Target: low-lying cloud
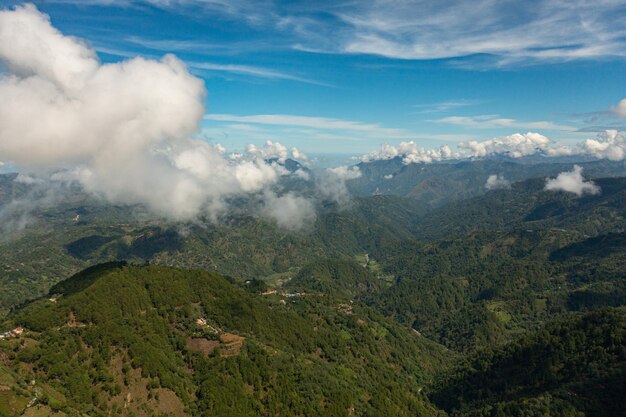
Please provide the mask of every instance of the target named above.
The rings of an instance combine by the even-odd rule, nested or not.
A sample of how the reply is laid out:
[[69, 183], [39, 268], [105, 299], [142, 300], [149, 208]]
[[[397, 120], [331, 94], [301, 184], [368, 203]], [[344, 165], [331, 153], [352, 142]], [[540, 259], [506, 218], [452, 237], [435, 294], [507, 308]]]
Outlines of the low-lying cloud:
[[489, 157], [496, 156], [506, 156], [512, 158], [520, 158], [535, 155], [541, 155], [547, 157], [574, 156], [583, 156], [620, 161], [626, 159], [626, 142], [623, 136], [616, 130], [608, 130], [599, 134], [595, 138], [585, 140], [572, 146], [558, 144], [552, 141], [547, 137], [536, 132], [520, 133], [478, 141], [459, 142], [456, 152], [448, 146], [442, 146], [436, 149], [431, 149], [418, 147], [414, 141], [402, 142], [397, 145], [383, 144], [380, 149], [361, 157], [361, 161], [368, 162], [379, 160], [387, 160], [399, 157], [404, 164], [419, 163], [430, 163], [439, 161]]
[[600, 159], [607, 159], [615, 161], [625, 160], [626, 154], [626, 142], [623, 136], [619, 134], [616, 130], [608, 130], [602, 133], [595, 139], [588, 139], [584, 141], [582, 147], [585, 153]]
[[511, 183], [507, 180], [502, 175], [498, 175], [494, 174], [489, 176], [485, 184], [485, 188], [488, 190], [502, 189], [506, 189], [511, 188]]
[[600, 194], [601, 188], [591, 181], [586, 181], [582, 175], [583, 168], [577, 165], [575, 165], [572, 171], [559, 173], [556, 178], [546, 180], [545, 190], [552, 191], [563, 191], [573, 193], [580, 197], [584, 194], [592, 194], [590, 195]]
[[350, 200], [350, 194], [347, 185], [347, 181], [353, 180], [361, 177], [362, 174], [358, 166], [349, 167], [344, 166], [333, 168], [329, 168], [318, 177], [317, 184], [317, 188], [322, 197], [328, 200], [338, 203], [340, 207], [346, 207]]
[[290, 193], [279, 196], [270, 192], [265, 195], [263, 211], [266, 216], [274, 219], [279, 226], [288, 229], [297, 229], [311, 225], [316, 217], [315, 209], [311, 201], [303, 197]]
[[517, 133], [509, 136], [499, 137], [483, 141], [475, 141], [463, 142], [459, 144], [459, 148], [469, 151], [470, 155], [474, 157], [482, 157], [499, 154], [505, 154], [515, 158], [531, 155], [540, 150], [546, 149], [551, 142], [548, 138], [538, 133], [529, 132], [525, 134]]
[[429, 163], [457, 157], [451, 150], [449, 146], [445, 145], [437, 149], [429, 149], [420, 147], [413, 141], [402, 142], [395, 146], [387, 144], [382, 145], [381, 149], [366, 155], [360, 159], [364, 162], [370, 162], [376, 160], [389, 160], [397, 157], [401, 157], [404, 164], [419, 163]]
[[[265, 147], [249, 147], [245, 155], [231, 159], [224, 154], [224, 148], [193, 138], [205, 113], [204, 104], [206, 93], [203, 81], [190, 74], [184, 63], [172, 55], [166, 55], [160, 61], [136, 58], [114, 63], [101, 63], [93, 50], [80, 40], [64, 35], [52, 26], [49, 17], [32, 5], [26, 5], [0, 12], [0, 58], [9, 72], [0, 76], [0, 160], [12, 162], [22, 170], [46, 179], [54, 172], [65, 172], [85, 190], [115, 203], [144, 205], [157, 214], [176, 220], [191, 220], [200, 215], [216, 218], [227, 209], [229, 197], [245, 194], [257, 194], [266, 199], [260, 212], [274, 218], [282, 227], [297, 228], [312, 214], [301, 198], [294, 195], [278, 196], [270, 190], [285, 172], [281, 165], [265, 163], [268, 156], [284, 162], [290, 152], [281, 144], [268, 142]], [[291, 153], [301, 155], [297, 149]]]

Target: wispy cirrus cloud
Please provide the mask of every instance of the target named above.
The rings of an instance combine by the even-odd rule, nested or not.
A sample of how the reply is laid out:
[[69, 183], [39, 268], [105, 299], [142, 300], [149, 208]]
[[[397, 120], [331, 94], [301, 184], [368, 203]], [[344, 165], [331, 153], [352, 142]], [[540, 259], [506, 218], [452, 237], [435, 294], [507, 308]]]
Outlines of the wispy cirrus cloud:
[[250, 115], [214, 114], [208, 114], [204, 116], [205, 121], [202, 132], [206, 139], [236, 146], [243, 141], [258, 142], [270, 139], [291, 143], [295, 141], [298, 147], [312, 152], [318, 149], [321, 142], [332, 143], [334, 148], [342, 152], [349, 152], [354, 149], [352, 144], [359, 143], [361, 147], [374, 148], [384, 142], [391, 140], [410, 140], [425, 143], [439, 142], [450, 143], [466, 141], [475, 139], [475, 135], [467, 134], [454, 134], [419, 132], [414, 132], [407, 129], [387, 127], [380, 124], [332, 118], [277, 114]]
[[238, 74], [268, 79], [285, 80], [317, 85], [327, 87], [332, 87], [331, 85], [323, 82], [298, 76], [275, 70], [254, 66], [230, 64], [221, 64], [205, 62], [188, 62], [189, 67], [200, 70], [223, 72]]
[[620, 0], [539, 0], [531, 2], [487, 0], [472, 2], [457, 0], [446, 0], [435, 2], [428, 0], [374, 0], [366, 2], [319, 2], [263, 0], [259, 1], [243, 0], [48, 0], [52, 2], [121, 7], [156, 7], [180, 14], [195, 14], [240, 22], [260, 32], [268, 41], [264, 47], [277, 45], [314, 53], [353, 54], [374, 55], [397, 59], [422, 60], [467, 58], [460, 65], [470, 66], [473, 61], [482, 66], [517, 66], [543, 62], [559, 62], [585, 59], [626, 58], [626, 3]]
[[608, 131], [606, 130], [626, 131], [626, 124], [606, 124], [604, 125], [593, 125], [584, 127], [577, 130], [576, 132], [585, 133], [591, 132], [594, 133], [598, 133]]
[[[226, 43], [222, 42], [208, 42], [202, 39], [184, 38], [150, 38], [132, 35], [123, 39], [125, 42], [148, 49], [161, 52], [184, 53], [206, 54], [217, 55], [238, 55], [244, 53], [272, 49], [280, 49], [281, 45], [274, 42], [271, 43], [261, 40], [231, 41]], [[283, 49], [287, 46], [282, 45]]]
[[395, 2], [392, 8], [386, 0], [374, 0], [357, 6], [339, 15], [349, 28], [343, 47], [343, 52], [372, 54], [403, 59], [436, 59], [462, 57], [483, 54], [495, 56], [498, 63], [511, 64], [522, 60], [557, 61], [614, 56], [622, 57], [626, 55], [625, 27], [626, 19], [626, 3], [619, 1], [603, 0], [591, 2], [584, 0], [567, 1], [563, 0], [541, 0], [534, 2], [503, 2], [495, 0], [487, 0], [479, 2], [449, 1], [431, 2], [426, 0], [404, 1]]
[[470, 106], [477, 105], [483, 102], [479, 100], [463, 99], [458, 99], [456, 100], [450, 100], [434, 103], [421, 104], [417, 104], [413, 106], [419, 110], [415, 113], [421, 114], [436, 113], [441, 113], [460, 108]]
[[281, 126], [291, 126], [309, 128], [332, 130], [344, 130], [361, 132], [397, 138], [405, 138], [412, 137], [412, 134], [404, 129], [384, 127], [378, 124], [360, 122], [331, 118], [278, 114], [273, 114], [251, 115], [244, 116], [228, 114], [208, 114], [204, 116], [205, 120], [210, 120], [224, 122], [231, 122], [255, 124]]
[[558, 124], [548, 121], [521, 121], [510, 118], [503, 118], [496, 115], [481, 115], [477, 116], [450, 116], [434, 120], [434, 122], [458, 126], [475, 129], [508, 128], [540, 129], [551, 130], [573, 131], [578, 130], [574, 127]]
[[225, 48], [232, 49], [229, 47], [220, 43], [212, 43], [201, 40], [193, 39], [152, 39], [135, 36], [130, 36], [124, 39], [133, 44], [157, 51], [166, 52], [174, 52], [187, 51], [198, 52], [209, 51], [213, 52]]
[[[299, 82], [326, 87], [333, 87], [331, 84], [281, 71], [268, 68], [249, 65], [231, 64], [197, 61], [187, 61], [186, 63], [189, 68], [204, 72], [212, 72], [227, 73], [259, 78]], [[126, 50], [122, 48], [98, 45], [94, 47], [97, 52], [125, 58], [136, 56], [136, 52]], [[155, 57], [151, 54], [143, 54], [143, 56], [150, 57]]]
[[626, 119], [626, 97], [615, 104], [606, 109], [597, 111], [588, 112], [573, 114], [573, 117], [581, 119], [583, 123], [587, 125], [577, 130], [579, 132], [602, 132], [608, 130], [626, 131], [626, 125], [624, 125], [623, 119]]

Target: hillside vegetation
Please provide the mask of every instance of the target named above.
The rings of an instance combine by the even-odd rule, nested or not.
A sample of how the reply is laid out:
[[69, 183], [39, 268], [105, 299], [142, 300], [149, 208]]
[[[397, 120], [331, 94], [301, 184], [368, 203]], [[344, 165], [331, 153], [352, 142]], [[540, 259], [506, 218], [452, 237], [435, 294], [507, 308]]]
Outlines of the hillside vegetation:
[[106, 264], [83, 272], [55, 287], [49, 297], [27, 305], [11, 314], [5, 327], [21, 324], [26, 329], [25, 336], [0, 341], [2, 374], [5, 388], [0, 394], [8, 405], [2, 415], [21, 415], [30, 401], [32, 407], [64, 414], [85, 413], [92, 415], [209, 415], [222, 416], [285, 415], [302, 416], [344, 415], [434, 416], [439, 414], [421, 391], [432, 379], [435, 371], [446, 367], [454, 355], [358, 303], [349, 312], [322, 296], [282, 297], [278, 295], [262, 296], [217, 275], [202, 271], [178, 270], [160, 266], [132, 267], [121, 264]]
[[[594, 178], [602, 193], [584, 196], [544, 190], [545, 177], [514, 182], [510, 189], [493, 190], [431, 210], [414, 198], [383, 195], [354, 198], [347, 207], [321, 201], [314, 226], [294, 233], [246, 212], [244, 203], [220, 224], [174, 224], [150, 217], [139, 207], [106, 206], [80, 195], [62, 204], [32, 212], [34, 224], [1, 244], [0, 307], [4, 315], [4, 331], [23, 325], [26, 333], [0, 339], [0, 416], [64, 413], [70, 415], [146, 415], [443, 416], [624, 416], [624, 320], [626, 304], [626, 178]], [[493, 166], [483, 165], [423, 167], [425, 171], [461, 169], [476, 182]], [[29, 190], [4, 184], [3, 193], [16, 196]], [[620, 167], [599, 163], [588, 167], [600, 170]]]
[[617, 417], [626, 415], [624, 395], [626, 391], [626, 308], [614, 309], [602, 309], [588, 313], [571, 315], [548, 324], [544, 329], [530, 334], [504, 346], [483, 350], [471, 356], [434, 390], [432, 398], [453, 416], [489, 416], [500, 417], [545, 416], [576, 417], [610, 416]]

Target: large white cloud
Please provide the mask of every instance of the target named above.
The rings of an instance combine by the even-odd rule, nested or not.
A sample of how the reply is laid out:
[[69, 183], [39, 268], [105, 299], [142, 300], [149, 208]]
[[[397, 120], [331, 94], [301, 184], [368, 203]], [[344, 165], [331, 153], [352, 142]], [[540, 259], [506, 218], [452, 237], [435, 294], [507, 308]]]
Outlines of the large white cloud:
[[508, 136], [498, 137], [482, 141], [472, 141], [459, 143], [457, 152], [452, 151], [450, 147], [446, 145], [433, 149], [418, 147], [414, 141], [402, 142], [395, 146], [388, 144], [382, 145], [380, 150], [373, 152], [362, 157], [362, 161], [367, 162], [378, 160], [384, 160], [401, 157], [404, 164], [419, 163], [431, 163], [437, 161], [475, 157], [485, 157], [495, 155], [506, 155], [517, 158], [534, 154], [540, 151], [548, 151], [551, 141], [546, 137], [538, 133], [529, 132], [525, 134], [516, 133]]
[[264, 147], [258, 147], [253, 144], [247, 145], [246, 152], [249, 154], [258, 156], [264, 159], [276, 158], [280, 162], [284, 162], [288, 158], [289, 154], [288, 148], [282, 144], [273, 142], [268, 140]]
[[582, 175], [583, 168], [577, 165], [575, 165], [572, 171], [559, 173], [556, 178], [546, 180], [545, 190], [552, 191], [563, 191], [573, 193], [579, 196], [586, 194], [590, 194], [594, 195], [600, 193], [601, 188], [591, 181], [586, 181]]
[[490, 139], [483, 141], [471, 141], [458, 144], [459, 148], [468, 150], [473, 157], [482, 157], [497, 154], [506, 154], [512, 157], [517, 158], [533, 154], [542, 149], [546, 149], [551, 142], [548, 138], [538, 133], [529, 132], [525, 134], [516, 133], [512, 135]]
[[421, 162], [428, 163], [458, 157], [451, 150], [449, 146], [445, 145], [437, 149], [429, 149], [420, 147], [413, 141], [402, 142], [395, 146], [388, 144], [382, 145], [380, 150], [372, 152], [362, 157], [361, 160], [367, 162], [378, 160], [386, 160], [401, 157], [404, 164], [417, 163]]
[[396, 145], [385, 144], [378, 150], [361, 157], [361, 161], [368, 162], [379, 160], [386, 160], [401, 157], [404, 164], [417, 163], [429, 163], [446, 160], [455, 160], [469, 158], [481, 158], [499, 155], [504, 155], [514, 158], [520, 158], [537, 154], [548, 157], [571, 156], [590, 156], [600, 159], [606, 159], [617, 161], [626, 159], [626, 142], [623, 136], [616, 130], [608, 130], [599, 134], [593, 139], [588, 139], [573, 145], [565, 145], [553, 142], [547, 137], [537, 132], [520, 133], [478, 141], [459, 142], [457, 151], [452, 151], [447, 145], [436, 149], [419, 148], [414, 141], [400, 143]]
[[[284, 173], [279, 167], [266, 164], [264, 160], [270, 153], [282, 160], [286, 157], [286, 148], [278, 143], [270, 143], [260, 152], [249, 152], [245, 158], [226, 159], [223, 155], [225, 149], [192, 138], [202, 120], [206, 93], [203, 82], [189, 73], [185, 65], [173, 55], [167, 55], [159, 61], [136, 58], [116, 63], [100, 63], [94, 51], [81, 41], [64, 35], [52, 26], [48, 17], [31, 4], [0, 12], [0, 60], [5, 63], [8, 73], [0, 76], [0, 160], [13, 162], [21, 168], [42, 175], [66, 169], [87, 190], [114, 202], [145, 205], [156, 213], [178, 220], [189, 220], [200, 214], [216, 217], [225, 208], [228, 197], [244, 193], [263, 193]], [[282, 223], [292, 227], [296, 221]]]
[[582, 146], [584, 150], [584, 152], [597, 158], [604, 159], [604, 158], [615, 161], [622, 160], [626, 157], [626, 143], [623, 136], [619, 134], [616, 130], [607, 130], [606, 132], [599, 134], [596, 139], [588, 139], [584, 141]]

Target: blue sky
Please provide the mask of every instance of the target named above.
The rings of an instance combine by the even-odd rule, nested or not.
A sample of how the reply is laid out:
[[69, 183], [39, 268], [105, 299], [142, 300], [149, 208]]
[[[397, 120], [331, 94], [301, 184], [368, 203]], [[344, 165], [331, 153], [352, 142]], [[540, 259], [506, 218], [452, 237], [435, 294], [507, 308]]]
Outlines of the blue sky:
[[[587, 1], [412, 1], [322, 2], [223, 0], [154, 0], [137, 2], [121, 0], [62, 0], [32, 2], [50, 17], [53, 25], [65, 34], [82, 38], [97, 50], [102, 62], [120, 61], [133, 56], [159, 57], [171, 52], [187, 63], [191, 72], [205, 80], [208, 95], [201, 136], [232, 150], [271, 139], [310, 152], [364, 154], [383, 144], [414, 140], [421, 146], [429, 147], [533, 131], [563, 142], [579, 141], [609, 127], [625, 131], [626, 119], [610, 109], [626, 96], [626, 2], [609, 0]], [[23, 2], [0, 0], [0, 4], [9, 7]]]

